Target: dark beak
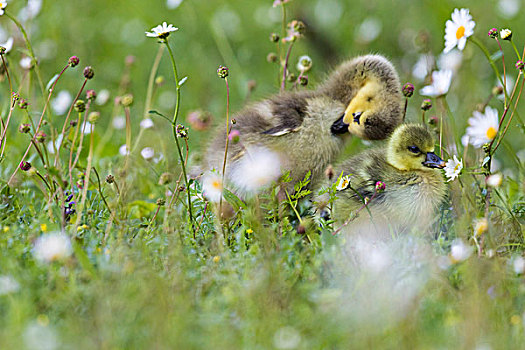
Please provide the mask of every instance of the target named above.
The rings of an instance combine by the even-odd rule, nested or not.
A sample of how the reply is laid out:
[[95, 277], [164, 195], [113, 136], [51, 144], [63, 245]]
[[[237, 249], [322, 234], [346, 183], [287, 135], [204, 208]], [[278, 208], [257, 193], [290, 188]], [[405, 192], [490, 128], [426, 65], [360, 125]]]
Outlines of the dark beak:
[[426, 159], [422, 164], [427, 167], [432, 168], [437, 168], [441, 169], [445, 167], [445, 162], [438, 156], [435, 153], [431, 152], [427, 152], [426, 157]]
[[332, 124], [330, 129], [332, 134], [334, 135], [343, 134], [348, 132], [348, 128], [349, 124], [344, 123], [344, 121], [343, 120], [345, 115], [344, 114]]
[[354, 116], [353, 121], [359, 125], [360, 125], [360, 118], [362, 114], [362, 112], [356, 112], [351, 114]]

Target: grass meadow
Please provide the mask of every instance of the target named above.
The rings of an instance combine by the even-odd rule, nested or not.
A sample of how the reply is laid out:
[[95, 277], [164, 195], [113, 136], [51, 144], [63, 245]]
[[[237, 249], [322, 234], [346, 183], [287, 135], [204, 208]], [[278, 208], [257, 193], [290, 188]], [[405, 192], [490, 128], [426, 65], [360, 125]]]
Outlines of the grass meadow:
[[[525, 4], [522, 0], [445, 1], [243, 0], [65, 1], [0, 1], [4, 13], [0, 17], [0, 100], [0, 349], [525, 349], [525, 136], [523, 96], [525, 40]], [[370, 250], [369, 269], [355, 269], [340, 248], [346, 238], [335, 233], [335, 223], [317, 218], [309, 200], [311, 191], [298, 185], [296, 194], [279, 203], [275, 187], [266, 188], [253, 197], [241, 199], [226, 191], [223, 199], [234, 208], [234, 216], [220, 220], [215, 202], [203, 194], [203, 179], [193, 176], [212, 135], [246, 104], [279, 93], [285, 64], [289, 69], [285, 84], [287, 90], [315, 89], [339, 62], [371, 52], [387, 56], [397, 69], [402, 84], [411, 83], [415, 91], [406, 95], [406, 121], [426, 124], [436, 137], [439, 153], [453, 165], [446, 176], [448, 196], [440, 211], [435, 234], [423, 236], [421, 246], [392, 245], [386, 250]], [[444, 55], [446, 23], [456, 9], [469, 9], [474, 32], [456, 30], [457, 46]], [[350, 139], [341, 159], [384, 143]], [[299, 70], [296, 63], [305, 54], [313, 61], [310, 69]], [[166, 21], [179, 29], [151, 30]], [[433, 73], [449, 71], [449, 81]]]

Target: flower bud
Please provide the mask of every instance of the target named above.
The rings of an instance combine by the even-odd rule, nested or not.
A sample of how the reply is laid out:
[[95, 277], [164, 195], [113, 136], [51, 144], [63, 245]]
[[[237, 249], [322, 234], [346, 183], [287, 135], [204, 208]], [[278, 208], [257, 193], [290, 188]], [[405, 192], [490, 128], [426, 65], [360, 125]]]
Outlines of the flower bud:
[[86, 109], [85, 101], [81, 100], [77, 100], [74, 105], [75, 110], [80, 113], [84, 112]]
[[511, 40], [512, 36], [512, 31], [509, 29], [503, 29], [500, 31], [500, 35], [501, 39], [506, 40]]
[[88, 121], [92, 124], [96, 124], [98, 120], [100, 117], [100, 112], [96, 111], [92, 111], [94, 112], [89, 113], [88, 117]]
[[22, 109], [27, 109], [29, 103], [28, 103], [26, 99], [20, 99], [19, 103], [18, 104], [19, 108]]
[[233, 129], [228, 136], [229, 140], [234, 144], [238, 143], [240, 140], [240, 134], [239, 130], [235, 129]]
[[491, 28], [488, 32], [488, 36], [492, 38], [497, 38], [498, 34], [498, 32], [497, 28]]
[[123, 95], [120, 99], [120, 104], [125, 107], [130, 107], [133, 103], [134, 99], [132, 94], [125, 94], [127, 95]]
[[287, 80], [290, 82], [294, 82], [297, 78], [295, 74], [290, 72], [289, 72], [287, 76]]
[[159, 185], [164, 185], [168, 184], [173, 181], [173, 174], [169, 173], [170, 172], [166, 172], [162, 174], [161, 175], [159, 179]]
[[68, 63], [70, 67], [74, 67], [78, 65], [80, 60], [79, 59], [77, 56], [71, 56], [68, 61]]
[[182, 138], [187, 138], [188, 136], [187, 130], [186, 127], [181, 124], [178, 124], [176, 127], [176, 131], [177, 137]]
[[308, 76], [306, 75], [301, 75], [298, 77], [298, 81], [301, 86], [306, 86], [308, 83]]
[[30, 162], [24, 161], [22, 161], [19, 166], [22, 171], [28, 171], [30, 170], [32, 166]]
[[274, 42], [278, 42], [280, 38], [278, 34], [276, 33], [271, 33], [270, 36], [270, 41], [276, 43]]
[[155, 84], [159, 86], [164, 84], [165, 80], [164, 76], [157, 76], [155, 79]]
[[86, 91], [86, 96], [88, 100], [92, 100], [96, 98], [97, 96], [97, 94], [95, 90], [91, 89], [90, 89]]
[[92, 79], [94, 76], [94, 72], [91, 66], [88, 66], [84, 68], [83, 74], [86, 79]]
[[36, 141], [40, 143], [46, 142], [45, 141], [47, 137], [47, 136], [43, 131], [39, 131], [35, 136]]
[[503, 87], [499, 85], [494, 87], [493, 86], [492, 93], [493, 95], [497, 96], [503, 94], [504, 90], [503, 92]]
[[115, 179], [113, 175], [109, 174], [106, 177], [105, 181], [109, 184], [110, 184], [114, 183], [114, 179]]
[[20, 97], [19, 93], [15, 92], [12, 92], [12, 99], [13, 101], [17, 101], [21, 98]]
[[408, 82], [403, 86], [402, 91], [404, 96], [408, 98], [409, 98], [413, 95], [414, 91], [414, 85]]
[[30, 124], [21, 124], [19, 127], [19, 132], [22, 133], [28, 133], [30, 130], [31, 129]]
[[0, 55], [4, 55], [5, 54], [7, 49], [3, 46], [0, 46]]
[[225, 79], [229, 74], [229, 69], [227, 67], [220, 65], [217, 70], [217, 74], [219, 78]]
[[421, 109], [424, 111], [428, 111], [427, 110], [431, 109], [432, 105], [432, 101], [430, 99], [427, 99], [423, 100], [423, 101], [421, 105]]
[[274, 52], [270, 52], [267, 56], [266, 58], [267, 62], [272, 63], [276, 63], [278, 61], [278, 57], [277, 56]]
[[164, 206], [166, 201], [164, 200], [166, 199], [160, 198], [156, 201], [157, 206]]
[[516, 69], [521, 70], [519, 71], [523, 71], [524, 70], [524, 66], [525, 66], [523, 61], [522, 60], [518, 60], [515, 65]]
[[377, 192], [381, 192], [385, 190], [386, 188], [386, 187], [385, 183], [381, 181], [377, 181], [375, 185], [375, 188]]

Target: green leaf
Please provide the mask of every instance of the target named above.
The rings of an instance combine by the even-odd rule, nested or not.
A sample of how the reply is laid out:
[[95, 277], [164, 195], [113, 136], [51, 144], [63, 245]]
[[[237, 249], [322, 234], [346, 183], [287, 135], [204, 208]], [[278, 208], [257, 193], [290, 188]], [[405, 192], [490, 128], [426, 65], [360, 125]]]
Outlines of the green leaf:
[[76, 257], [83, 269], [87, 271], [92, 277], [95, 277], [96, 273], [96, 271], [94, 267], [91, 263], [87, 255], [81, 246], [77, 241], [73, 240], [73, 249]]
[[246, 204], [233, 193], [226, 189], [223, 189], [223, 195], [225, 200], [233, 206], [236, 211], [240, 208], [246, 208]]

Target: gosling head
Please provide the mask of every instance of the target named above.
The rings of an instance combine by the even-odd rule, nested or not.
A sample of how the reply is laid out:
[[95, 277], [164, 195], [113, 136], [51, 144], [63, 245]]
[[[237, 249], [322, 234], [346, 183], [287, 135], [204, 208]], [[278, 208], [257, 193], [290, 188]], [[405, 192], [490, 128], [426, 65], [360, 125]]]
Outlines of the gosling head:
[[344, 63], [337, 69], [325, 85], [325, 90], [334, 98], [344, 103], [346, 107], [342, 122], [348, 125], [348, 131], [361, 138], [371, 140], [378, 140], [387, 138], [402, 121], [403, 100], [398, 76], [392, 64], [384, 57], [377, 55], [368, 55], [359, 57]]
[[387, 160], [389, 164], [400, 170], [430, 170], [436, 168], [442, 169], [446, 163], [438, 156], [434, 152], [435, 141], [431, 135], [423, 126], [414, 124], [403, 124], [396, 129], [389, 140], [387, 151]]

